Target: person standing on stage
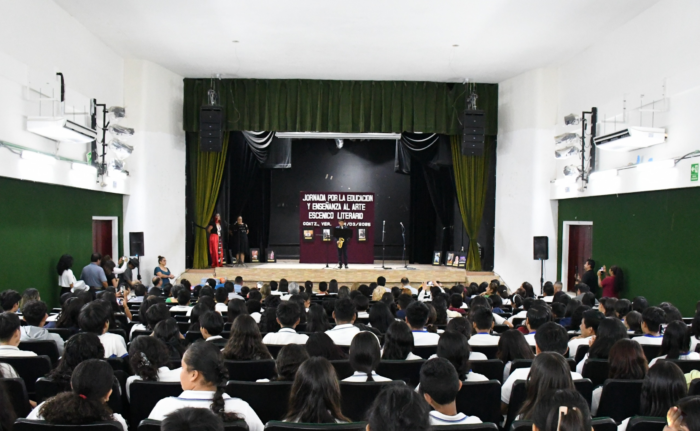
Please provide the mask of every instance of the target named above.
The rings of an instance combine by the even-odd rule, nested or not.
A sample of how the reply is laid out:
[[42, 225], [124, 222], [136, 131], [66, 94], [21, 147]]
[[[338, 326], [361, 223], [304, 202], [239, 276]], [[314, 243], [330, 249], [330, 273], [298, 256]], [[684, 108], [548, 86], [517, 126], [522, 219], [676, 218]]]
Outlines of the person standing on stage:
[[208, 242], [212, 268], [218, 267], [222, 267], [224, 262], [223, 251], [223, 234], [220, 214], [217, 213], [207, 228], [207, 232], [210, 234]]
[[170, 271], [168, 267], [166, 266], [167, 264], [166, 258], [162, 256], [158, 256], [158, 262], [159, 266], [154, 269], [154, 276], [162, 279], [163, 285], [164, 286], [172, 283], [170, 280], [176, 278]]
[[[343, 261], [347, 270], [348, 268], [348, 259], [347, 255], [348, 243], [349, 239], [344, 240], [339, 238], [337, 240], [338, 250], [339, 269], [342, 269]], [[346, 229], [344, 220], [339, 220], [339, 224], [335, 229]]]
[[248, 236], [249, 230], [247, 224], [243, 223], [243, 220], [241, 216], [239, 216], [233, 228], [233, 250], [235, 250], [237, 262], [244, 263], [245, 259], [248, 249]]

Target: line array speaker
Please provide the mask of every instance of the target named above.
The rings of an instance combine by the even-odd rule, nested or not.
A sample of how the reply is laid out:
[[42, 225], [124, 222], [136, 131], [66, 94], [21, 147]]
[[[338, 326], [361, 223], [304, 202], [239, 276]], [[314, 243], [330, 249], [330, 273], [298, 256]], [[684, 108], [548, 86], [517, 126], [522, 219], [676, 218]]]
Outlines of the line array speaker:
[[207, 152], [221, 152], [223, 139], [223, 110], [221, 106], [217, 106], [205, 105], [200, 108], [200, 127], [199, 131], [200, 141], [200, 151]]
[[465, 110], [463, 118], [463, 135], [461, 151], [462, 155], [469, 156], [482, 156], [484, 152], [485, 132], [485, 118], [484, 111], [480, 110]]

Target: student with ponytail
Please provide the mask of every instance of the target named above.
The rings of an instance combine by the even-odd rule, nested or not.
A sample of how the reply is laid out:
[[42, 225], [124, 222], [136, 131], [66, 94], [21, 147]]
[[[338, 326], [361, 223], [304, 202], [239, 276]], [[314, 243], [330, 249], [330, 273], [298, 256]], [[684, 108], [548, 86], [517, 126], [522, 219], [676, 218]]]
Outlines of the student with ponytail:
[[126, 385], [126, 390], [127, 398], [130, 399], [130, 387], [133, 382], [137, 380], [169, 382], [180, 382], [180, 368], [170, 370], [168, 366], [170, 358], [170, 353], [168, 348], [164, 342], [154, 337], [146, 336], [140, 336], [130, 343], [129, 354], [129, 359], [131, 367], [135, 374], [127, 378]]
[[200, 341], [191, 345], [184, 354], [181, 365], [180, 382], [184, 392], [178, 397], [170, 397], [160, 400], [149, 415], [149, 419], [162, 420], [170, 413], [185, 407], [208, 408], [220, 417], [226, 422], [242, 419], [246, 421], [250, 431], [263, 431], [264, 426], [258, 416], [246, 402], [240, 399], [228, 396], [224, 391], [228, 378], [228, 371], [224, 365], [222, 355], [219, 349], [211, 343]]
[[54, 425], [81, 425], [104, 421], [115, 421], [120, 423], [125, 431], [128, 431], [127, 424], [121, 415], [112, 412], [106, 404], [112, 392], [114, 376], [112, 368], [106, 361], [95, 359], [89, 359], [79, 364], [74, 370], [70, 381], [72, 389], [70, 392], [63, 392], [47, 400], [39, 405], [28, 415], [26, 419], [43, 420]]
[[52, 370], [47, 376], [53, 383], [63, 385], [63, 391], [71, 391], [71, 379], [75, 368], [84, 361], [91, 359], [100, 359], [104, 358], [104, 348], [98, 336], [92, 333], [84, 332], [72, 336], [65, 344], [64, 349], [64, 353], [55, 369]]
[[592, 431], [590, 414], [588, 404], [581, 394], [572, 389], [563, 389], [549, 392], [535, 405], [534, 411], [532, 416], [533, 424], [533, 431]]
[[349, 362], [355, 374], [343, 380], [345, 382], [380, 382], [391, 381], [391, 379], [384, 377], [378, 375], [375, 371], [380, 362], [381, 356], [379, 342], [376, 336], [370, 332], [359, 332], [352, 340], [349, 353]]

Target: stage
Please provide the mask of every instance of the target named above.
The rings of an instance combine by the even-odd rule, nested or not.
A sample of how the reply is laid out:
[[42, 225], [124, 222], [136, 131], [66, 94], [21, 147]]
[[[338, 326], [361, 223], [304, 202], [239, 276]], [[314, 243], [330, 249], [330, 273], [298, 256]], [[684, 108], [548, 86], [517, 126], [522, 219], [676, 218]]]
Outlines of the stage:
[[180, 279], [187, 279], [193, 284], [199, 284], [203, 278], [225, 278], [232, 281], [237, 276], [243, 277], [245, 285], [249, 286], [259, 281], [266, 283], [272, 280], [279, 280], [283, 278], [303, 284], [304, 281], [309, 280], [315, 283], [336, 279], [340, 285], [365, 284], [375, 281], [380, 276], [385, 276], [389, 287], [398, 286], [402, 277], [407, 277], [413, 287], [419, 287], [422, 281], [436, 280], [447, 286], [474, 282], [479, 283], [491, 280], [495, 278], [500, 280], [499, 276], [492, 272], [470, 272], [463, 269], [443, 266], [421, 265], [408, 265], [416, 270], [408, 270], [404, 268], [404, 263], [399, 261], [388, 261], [384, 264], [392, 270], [381, 269], [381, 261], [370, 264], [359, 264], [351, 265], [349, 269], [338, 269], [336, 265], [326, 269], [324, 264], [303, 264], [296, 260], [280, 260], [276, 263], [262, 263], [246, 264], [246, 266], [224, 267], [213, 269], [190, 269], [181, 275]]

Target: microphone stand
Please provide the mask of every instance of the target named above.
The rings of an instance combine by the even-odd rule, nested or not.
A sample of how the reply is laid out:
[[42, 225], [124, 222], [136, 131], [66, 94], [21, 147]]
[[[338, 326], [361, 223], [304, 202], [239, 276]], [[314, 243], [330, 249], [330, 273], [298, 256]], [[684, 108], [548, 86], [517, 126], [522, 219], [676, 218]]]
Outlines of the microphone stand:
[[380, 268], [385, 270], [389, 270], [393, 269], [390, 267], [386, 267], [385, 264], [385, 220], [383, 221], [382, 234], [382, 265], [381, 267], [377, 267], [375, 268]]
[[416, 268], [410, 267], [408, 265], [406, 259], [406, 244], [405, 229], [402, 223], [400, 223], [402, 231], [403, 247], [402, 255], [402, 259], [404, 263], [404, 269], [407, 270], [416, 270]]

